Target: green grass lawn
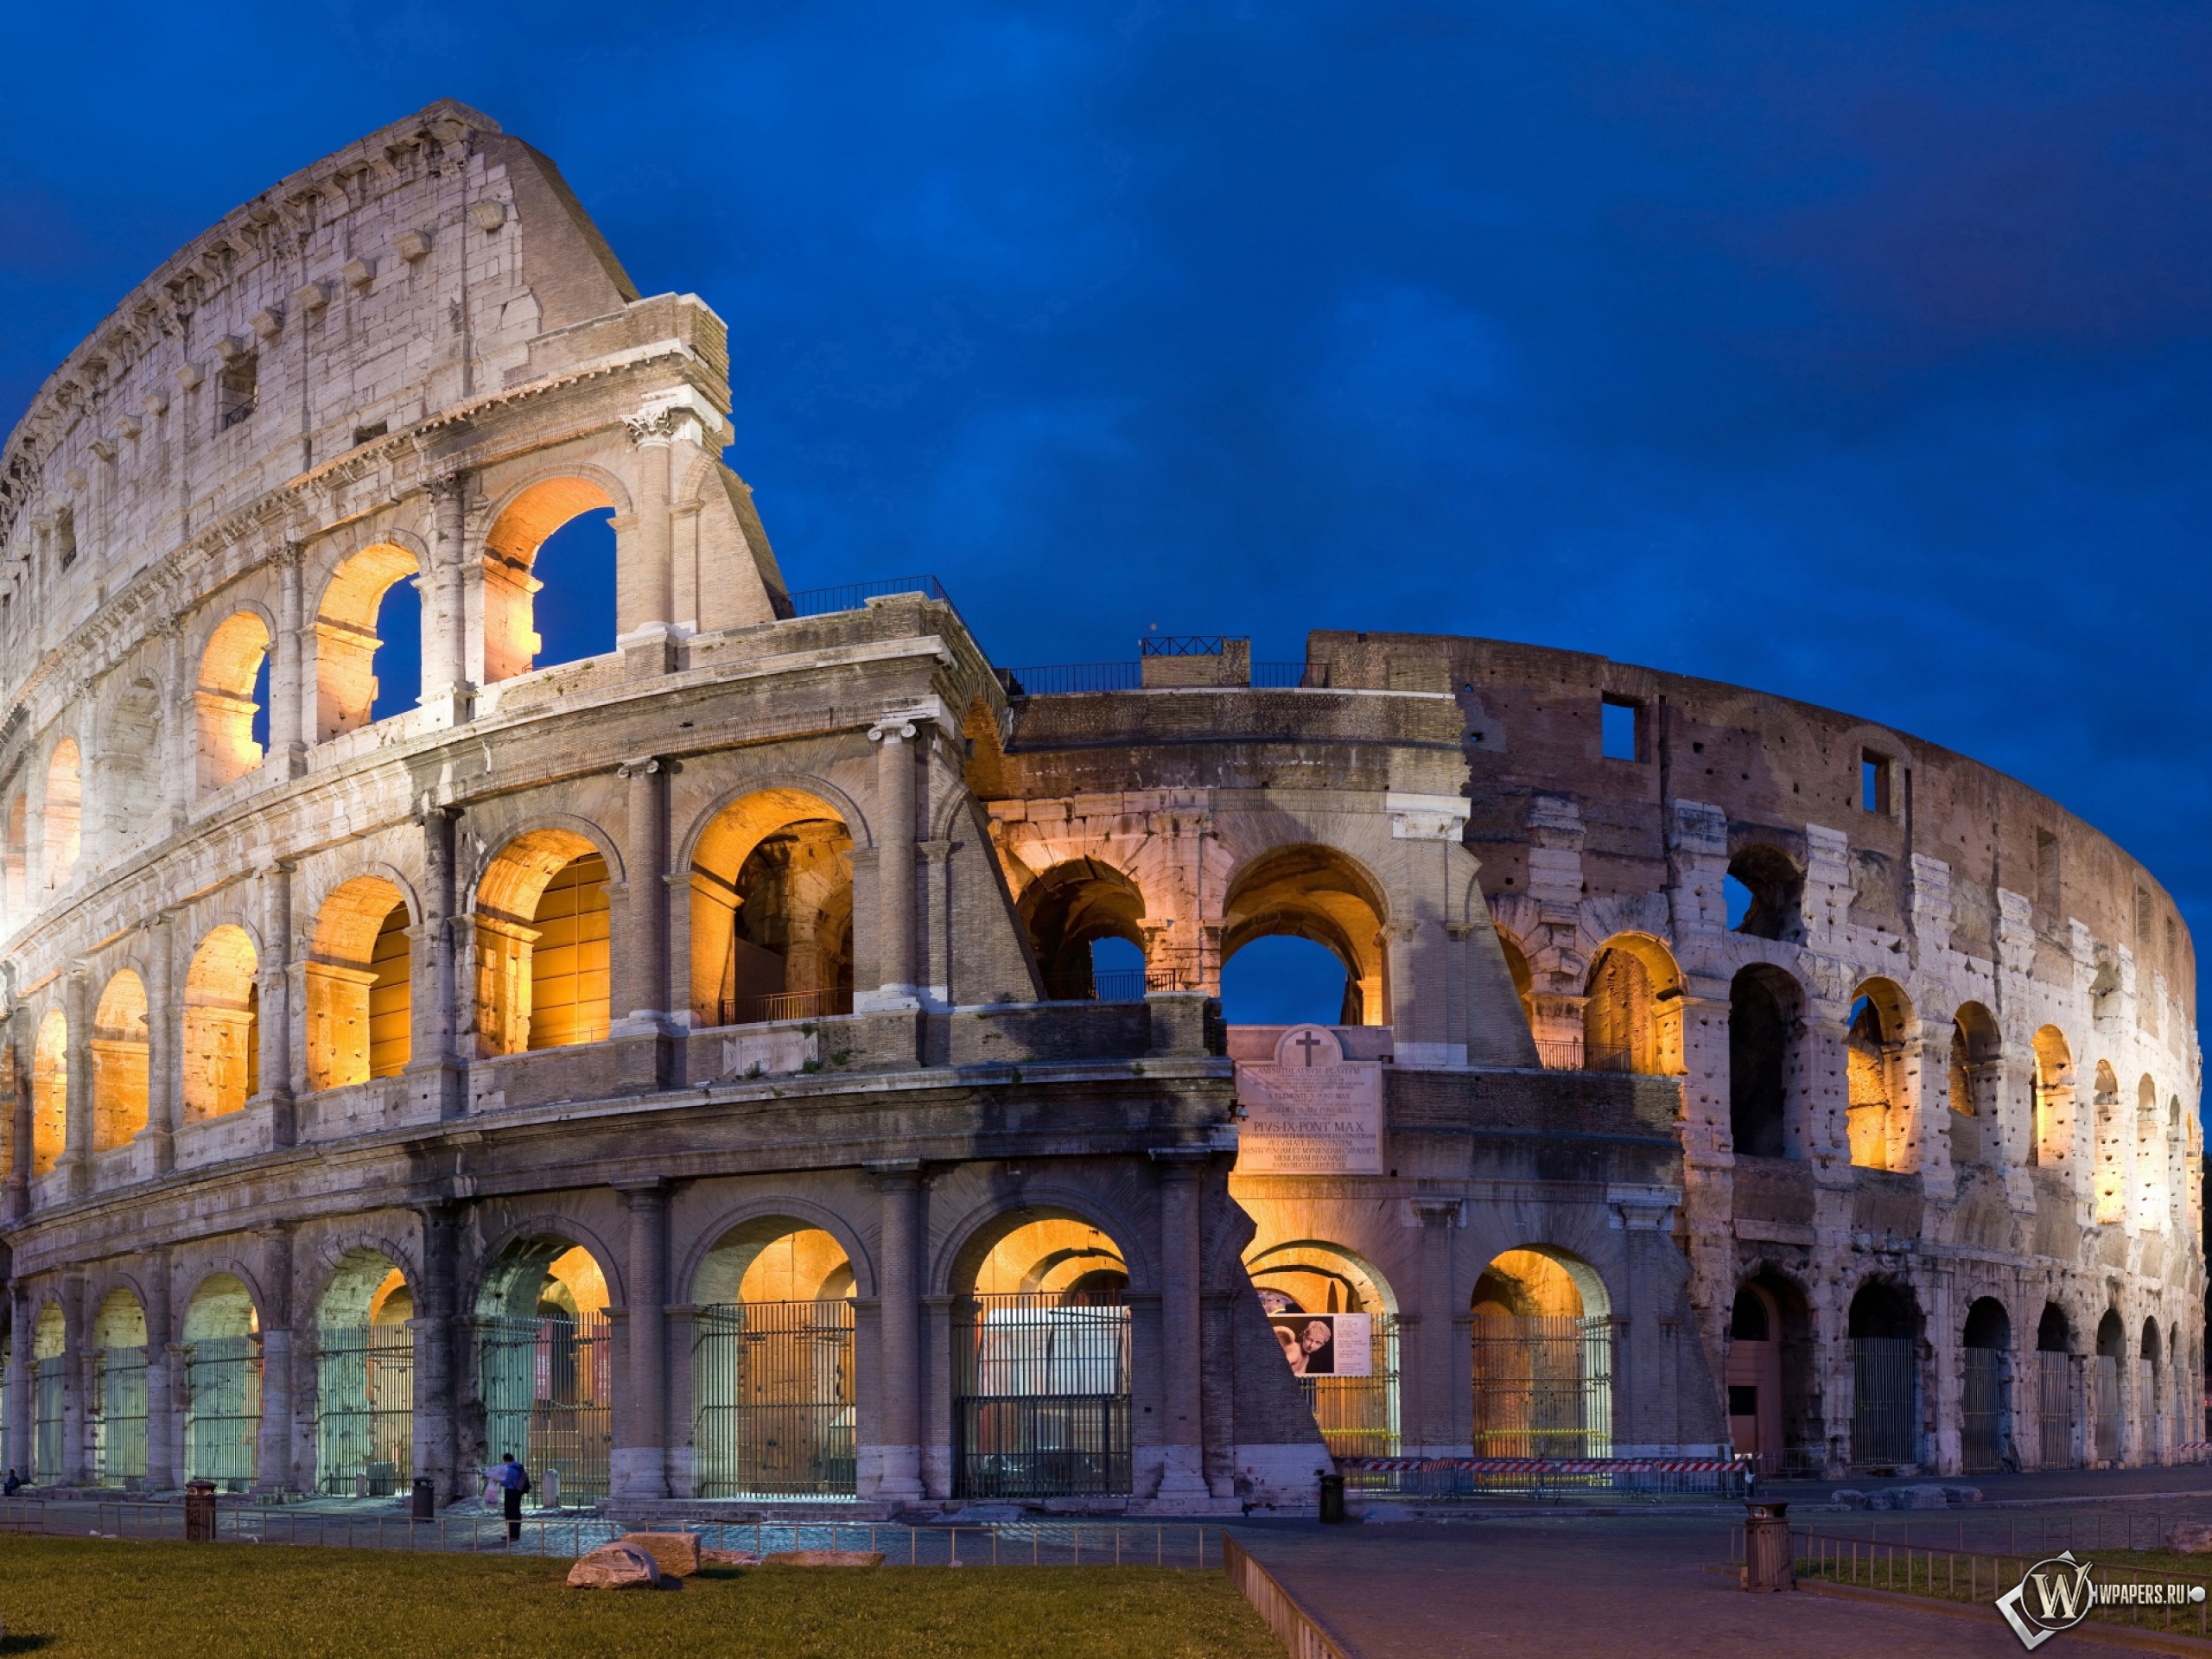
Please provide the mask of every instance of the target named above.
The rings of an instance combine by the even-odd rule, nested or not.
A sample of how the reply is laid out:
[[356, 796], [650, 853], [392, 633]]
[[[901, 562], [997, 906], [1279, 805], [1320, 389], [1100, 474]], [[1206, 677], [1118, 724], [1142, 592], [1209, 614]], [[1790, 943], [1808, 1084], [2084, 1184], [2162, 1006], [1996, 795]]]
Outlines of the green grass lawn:
[[[1993, 1584], [1991, 1559], [1985, 1555], [1977, 1572], [1970, 1576], [1964, 1554], [1951, 1559], [1940, 1548], [1914, 1547], [1909, 1569], [1904, 1548], [1898, 1548], [1893, 1561], [1878, 1550], [1872, 1560], [1862, 1554], [1854, 1569], [1849, 1558], [1820, 1566], [1802, 1560], [1795, 1565], [1800, 1580], [1821, 1578], [1905, 1593], [1993, 1606], [1999, 1594], [2012, 1588], [2021, 1570], [2067, 1548], [2063, 1542], [2004, 1558], [2005, 1577]], [[2077, 1560], [2086, 1560], [2099, 1568], [2126, 1568], [2133, 1571], [2098, 1574], [2099, 1581], [2122, 1581], [2142, 1575], [2177, 1582], [2212, 1582], [2212, 1557], [2175, 1555], [2165, 1551], [2094, 1548], [2077, 1541], [2072, 1547]], [[2096, 1621], [2197, 1635], [2201, 1630], [2199, 1605], [2178, 1607], [2100, 1609]]]
[[564, 1586], [568, 1562], [409, 1554], [368, 1550], [118, 1541], [0, 1535], [0, 1655], [37, 1654], [47, 1659], [189, 1659], [200, 1655], [328, 1659], [368, 1655], [497, 1659], [708, 1659], [711, 1656], [993, 1659], [1001, 1655], [1083, 1659], [1278, 1659], [1282, 1650], [1221, 1572], [1130, 1567], [759, 1568], [721, 1572], [690, 1580], [680, 1592], [571, 1591]]

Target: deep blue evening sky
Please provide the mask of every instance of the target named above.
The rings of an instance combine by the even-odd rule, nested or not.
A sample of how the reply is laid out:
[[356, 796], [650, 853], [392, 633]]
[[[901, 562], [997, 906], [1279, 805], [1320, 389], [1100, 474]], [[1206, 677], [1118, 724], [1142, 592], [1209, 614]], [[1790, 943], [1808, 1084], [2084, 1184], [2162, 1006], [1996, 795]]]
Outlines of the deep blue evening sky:
[[1251, 632], [1261, 658], [1295, 658], [1309, 626], [1466, 632], [1570, 646], [1768, 689], [1864, 714], [2003, 766], [2103, 827], [2152, 866], [2212, 938], [2201, 560], [2212, 495], [2212, 9], [2160, 3], [1824, 4], [1126, 7], [315, 4], [43, 8], [8, 31], [15, 63], [0, 125], [0, 424], [128, 287], [222, 212], [343, 143], [444, 94], [466, 100], [554, 156], [645, 291], [695, 290], [730, 321], [740, 437], [728, 456], [751, 483], [791, 585], [934, 570], [1001, 663], [1125, 658], [1141, 631]]

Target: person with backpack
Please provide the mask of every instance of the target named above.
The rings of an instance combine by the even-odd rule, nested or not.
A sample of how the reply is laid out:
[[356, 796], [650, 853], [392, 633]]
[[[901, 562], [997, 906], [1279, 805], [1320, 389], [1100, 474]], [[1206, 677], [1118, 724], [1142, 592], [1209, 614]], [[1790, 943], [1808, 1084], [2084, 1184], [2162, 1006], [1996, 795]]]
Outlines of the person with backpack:
[[521, 1529], [522, 1499], [532, 1488], [531, 1478], [524, 1466], [510, 1452], [494, 1475], [494, 1481], [502, 1490], [503, 1515], [507, 1523], [508, 1541], [512, 1544], [519, 1539]]

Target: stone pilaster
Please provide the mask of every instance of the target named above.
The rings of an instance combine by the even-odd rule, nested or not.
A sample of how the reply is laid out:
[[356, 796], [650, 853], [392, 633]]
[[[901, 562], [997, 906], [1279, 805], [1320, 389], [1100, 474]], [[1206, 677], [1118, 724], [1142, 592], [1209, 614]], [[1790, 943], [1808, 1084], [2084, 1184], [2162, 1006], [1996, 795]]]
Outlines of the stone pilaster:
[[[872, 1437], [875, 1478], [872, 1494], [863, 1477], [862, 1493], [889, 1500], [917, 1499], [922, 1497], [920, 1426], [920, 1167], [914, 1160], [894, 1160], [868, 1166], [880, 1194], [878, 1343], [881, 1363], [877, 1391], [879, 1408]], [[864, 1471], [871, 1459], [868, 1450], [862, 1452]]]
[[1211, 1497], [1204, 1478], [1203, 1447], [1200, 1261], [1202, 1179], [1211, 1154], [1204, 1148], [1153, 1148], [1151, 1156], [1160, 1167], [1160, 1422], [1157, 1431], [1162, 1454], [1162, 1474], [1156, 1497], [1162, 1503], [1186, 1503]]
[[917, 838], [917, 741], [925, 724], [911, 717], [890, 715], [870, 729], [868, 737], [879, 745], [876, 772], [879, 828], [876, 867], [878, 986], [855, 1002], [861, 1011], [914, 1007], [919, 1003], [916, 957]]
[[622, 1187], [629, 1217], [626, 1324], [630, 1391], [627, 1445], [618, 1444], [613, 1450], [613, 1484], [615, 1493], [625, 1497], [665, 1497], [669, 1491], [666, 1467], [666, 1418], [667, 1192], [664, 1182], [657, 1180]]

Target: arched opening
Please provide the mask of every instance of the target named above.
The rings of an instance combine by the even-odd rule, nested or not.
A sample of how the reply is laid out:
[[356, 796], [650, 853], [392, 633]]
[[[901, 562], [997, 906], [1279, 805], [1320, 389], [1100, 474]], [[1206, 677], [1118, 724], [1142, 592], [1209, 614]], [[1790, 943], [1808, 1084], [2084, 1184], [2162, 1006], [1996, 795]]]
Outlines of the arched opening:
[[601, 1041], [610, 1030], [607, 865], [591, 841], [573, 830], [544, 828], [514, 837], [486, 868], [479, 884], [474, 917], [477, 1029], [484, 1053], [495, 1055]]
[[64, 737], [56, 744], [47, 769], [44, 789], [42, 867], [44, 885], [49, 888], [61, 888], [69, 881], [79, 859], [81, 847], [82, 769], [79, 748], [73, 738]]
[[2126, 1210], [2125, 1169], [2126, 1149], [2117, 1078], [2109, 1063], [2100, 1061], [2095, 1070], [2092, 1105], [2094, 1128], [2094, 1217], [2099, 1225], [2117, 1224], [2123, 1220]]
[[408, 908], [398, 889], [385, 878], [364, 875], [347, 880], [328, 896], [317, 914], [308, 958], [303, 966], [307, 1075], [310, 1090], [328, 1089], [399, 1074], [410, 1057], [411, 963]]
[[2055, 1026], [2040, 1027], [2034, 1035], [2035, 1075], [2033, 1111], [2029, 1160], [2031, 1165], [2050, 1167], [2061, 1166], [2071, 1149], [2074, 1115], [2074, 1084], [2070, 1050], [2062, 1033]]
[[1800, 1001], [1796, 986], [1785, 972], [1765, 964], [1755, 964], [1740, 970], [1731, 982], [1729, 1039], [1731, 1122], [1734, 1149], [1738, 1156], [1782, 1157], [1788, 1154], [1789, 1105], [1794, 1090]]
[[2117, 1308], [2108, 1308], [2100, 1321], [2096, 1335], [2096, 1350], [2089, 1363], [2091, 1372], [2089, 1393], [2094, 1412], [2094, 1458], [2099, 1464], [2116, 1465], [2121, 1455], [2121, 1429], [2122, 1417], [2120, 1367], [2126, 1356], [2126, 1332]]
[[2069, 1320], [2058, 1304], [2046, 1303], [2037, 1323], [2034, 1408], [2037, 1412], [2038, 1467], [2050, 1470], [2072, 1467], [2076, 1460], [2073, 1402], [2072, 1368], [2073, 1335]]
[[184, 1317], [181, 1355], [186, 1378], [186, 1467], [188, 1478], [209, 1479], [229, 1491], [245, 1491], [255, 1478], [263, 1400], [263, 1357], [257, 1312], [245, 1287], [230, 1273], [216, 1273], [202, 1281], [194, 1294]]
[[120, 849], [158, 830], [162, 823], [161, 764], [163, 712], [160, 690], [150, 679], [137, 679], [125, 687], [111, 705], [99, 753], [100, 787], [97, 793], [104, 824], [105, 847]]
[[2004, 1148], [2001, 1112], [2001, 1045], [1995, 1017], [1979, 1001], [1962, 1004], [1955, 1014], [1949, 1048], [1947, 1085], [1949, 1154], [1955, 1168], [1980, 1165], [2001, 1166]]
[[92, 1325], [92, 1372], [89, 1396], [94, 1478], [99, 1485], [111, 1487], [143, 1484], [147, 1474], [147, 1325], [142, 1305], [129, 1289], [111, 1290], [99, 1306]]
[[2134, 1176], [2138, 1228], [2145, 1232], [2162, 1232], [2165, 1228], [2168, 1176], [2166, 1143], [2154, 1081], [2147, 1073], [2139, 1079], [2135, 1123]]
[[488, 1466], [512, 1453], [530, 1470], [541, 1504], [592, 1501], [609, 1496], [613, 1389], [607, 1281], [592, 1253], [558, 1236], [537, 1236], [517, 1241], [504, 1250], [487, 1275], [478, 1301], [480, 1387], [485, 1414], [484, 1461]]
[[486, 537], [483, 590], [485, 677], [486, 684], [531, 671], [534, 667], [575, 660], [613, 650], [618, 607], [614, 539], [608, 518], [614, 505], [603, 486], [586, 480], [560, 477], [532, 485], [502, 511]]
[[1533, 973], [1526, 954], [1519, 942], [1502, 930], [1497, 930], [1497, 937], [1526, 1022], [1533, 1035], [1536, 1027], [1535, 1003], [1534, 998]]
[[[1143, 996], [1144, 899], [1135, 883], [1122, 872], [1097, 860], [1079, 857], [1041, 872], [1022, 891], [1017, 908], [1036, 956], [1048, 999], [1129, 1001]], [[1138, 952], [1133, 986], [1123, 978], [1102, 984], [1095, 969], [1094, 946], [1109, 940], [1124, 942]]]
[[1609, 942], [1596, 956], [1586, 988], [1582, 1070], [1678, 1076], [1682, 1072], [1681, 977], [1670, 953], [1656, 940], [1642, 935], [1622, 935]]
[[1732, 857], [1725, 880], [1741, 892], [1730, 891], [1729, 925], [1734, 931], [1771, 940], [1794, 939], [1802, 936], [1802, 873], [1787, 854], [1770, 845], [1756, 844], [1743, 848]]
[[41, 1306], [33, 1327], [33, 1430], [32, 1479], [39, 1486], [59, 1484], [63, 1478], [67, 1388], [66, 1321], [60, 1306], [49, 1301]]
[[1246, 1265], [1268, 1320], [1332, 1456], [1398, 1456], [1400, 1446], [1398, 1317], [1395, 1299], [1381, 1274], [1369, 1263], [1340, 1246], [1300, 1240], [1248, 1250]]
[[699, 1498], [852, 1494], [856, 1486], [854, 1348], [855, 1274], [845, 1252], [825, 1230], [775, 1217], [748, 1223], [726, 1233], [703, 1259], [693, 1286], [694, 1492]]
[[1611, 1322], [1609, 1299], [1600, 1278], [1586, 1263], [1563, 1252], [1541, 1246], [1505, 1251], [1490, 1262], [1472, 1292], [1472, 1443], [1476, 1457], [1605, 1458], [1611, 1454]]
[[1872, 1280], [1861, 1287], [1850, 1305], [1847, 1330], [1854, 1379], [1851, 1464], [1876, 1471], [1920, 1463], [1921, 1417], [1919, 1381], [1921, 1313], [1911, 1288], [1889, 1281]]
[[1847, 1122], [1852, 1163], [1857, 1166], [1886, 1170], [1910, 1168], [1913, 1161], [1912, 1098], [1905, 1077], [1904, 1037], [1912, 1020], [1910, 1005], [1900, 988], [1885, 978], [1864, 982], [1853, 996], [1846, 1042], [1847, 1097]]
[[2137, 1360], [2139, 1409], [2145, 1460], [2162, 1463], [2166, 1460], [2168, 1441], [2167, 1423], [2162, 1383], [2164, 1352], [2156, 1320], [2145, 1318], [2142, 1328]]
[[265, 722], [264, 706], [256, 696], [271, 641], [268, 627], [257, 613], [239, 611], [216, 627], [203, 654], [194, 698], [197, 712], [197, 785], [201, 795], [220, 789], [260, 766], [264, 747], [256, 735], [257, 720]]
[[149, 1118], [149, 1065], [148, 1001], [142, 981], [135, 971], [125, 968], [110, 978], [97, 1005], [90, 1045], [93, 1082], [93, 1150], [97, 1154], [123, 1147], [147, 1128]]
[[67, 1146], [68, 1034], [66, 1017], [59, 1008], [48, 1010], [41, 1020], [34, 1046], [32, 1080], [33, 1112], [31, 1173], [35, 1178], [48, 1174], [57, 1166]]
[[406, 1490], [411, 1478], [413, 1412], [412, 1341], [413, 1294], [403, 1272], [383, 1252], [358, 1247], [342, 1255], [316, 1313], [316, 1419], [318, 1485], [330, 1496], [385, 1497]]
[[1811, 1389], [1813, 1336], [1809, 1306], [1800, 1287], [1770, 1269], [1740, 1283], [1731, 1313], [1725, 1380], [1732, 1450], [1738, 1456], [1751, 1458], [1758, 1473], [1766, 1477], [1817, 1473], [1821, 1463], [1821, 1437], [1813, 1419], [1814, 1398]]
[[721, 810], [698, 836], [690, 867], [691, 993], [695, 1026], [723, 1026], [840, 1015], [851, 1012], [854, 982], [851, 836], [841, 816], [823, 800], [797, 789], [756, 791]]
[[[1230, 964], [1245, 947], [1261, 939], [1281, 937], [1308, 940], [1329, 951], [1341, 969], [1343, 988], [1335, 1019], [1315, 1023], [1382, 1026], [1390, 1022], [1388, 973], [1382, 932], [1384, 912], [1379, 888], [1351, 860], [1325, 846], [1300, 845], [1274, 849], [1247, 862], [1232, 880], [1224, 901], [1221, 941], [1224, 1003], [1230, 989]], [[1232, 1023], [1263, 1023], [1243, 1020], [1232, 1013]], [[1281, 976], [1284, 963], [1269, 964]]]
[[[392, 543], [377, 543], [353, 555], [338, 568], [326, 586], [315, 620], [316, 738], [322, 742], [416, 703], [419, 697], [420, 606], [413, 584], [420, 568], [415, 554]], [[402, 683], [407, 676], [391, 674], [392, 658], [404, 655], [415, 665], [414, 685]], [[393, 626], [393, 651], [378, 674], [379, 651], [386, 643], [383, 630], [388, 618]], [[410, 650], [404, 637], [410, 632], [416, 644]]]
[[1109, 1236], [1073, 1217], [1027, 1211], [1003, 1217], [996, 1235], [970, 1242], [957, 1286], [952, 1326], [952, 1390], [956, 1496], [971, 1498], [1028, 1498], [1127, 1495], [1131, 1490], [1131, 1361], [1128, 1265]]
[[258, 1091], [257, 954], [251, 937], [238, 925], [225, 924], [207, 933], [194, 954], [186, 976], [183, 1014], [183, 1090], [185, 1122], [191, 1122], [237, 1112]]
[[2002, 1302], [1993, 1297], [1982, 1297], [1969, 1306], [1963, 1332], [1961, 1453], [1964, 1473], [1995, 1472], [2011, 1461], [2012, 1394], [2010, 1317]]

